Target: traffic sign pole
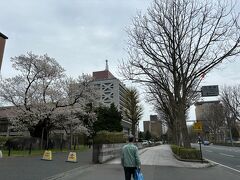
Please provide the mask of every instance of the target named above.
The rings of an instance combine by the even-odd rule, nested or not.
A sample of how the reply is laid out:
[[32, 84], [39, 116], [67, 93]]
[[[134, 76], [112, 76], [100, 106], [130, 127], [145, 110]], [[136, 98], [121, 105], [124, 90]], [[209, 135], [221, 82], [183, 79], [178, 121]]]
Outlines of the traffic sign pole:
[[203, 163], [202, 149], [201, 148], [202, 141], [200, 136], [198, 136], [198, 141], [200, 150], [200, 154], [201, 162]]

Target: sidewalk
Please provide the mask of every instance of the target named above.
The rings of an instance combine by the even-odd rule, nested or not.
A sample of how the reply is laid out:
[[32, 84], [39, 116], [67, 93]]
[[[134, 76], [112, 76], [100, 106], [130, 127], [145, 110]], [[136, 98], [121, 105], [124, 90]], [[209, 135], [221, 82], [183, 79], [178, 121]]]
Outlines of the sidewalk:
[[[202, 168], [207, 167], [213, 164], [208, 163], [194, 162], [186, 162], [177, 160], [174, 156], [169, 145], [159, 145], [161, 146], [150, 147], [143, 149], [139, 150], [140, 159], [143, 166], [144, 165], [151, 165], [164, 166], [177, 167], [196, 168]], [[106, 163], [107, 164], [119, 164], [121, 163], [120, 158], [116, 158], [118, 159], [115, 159]]]

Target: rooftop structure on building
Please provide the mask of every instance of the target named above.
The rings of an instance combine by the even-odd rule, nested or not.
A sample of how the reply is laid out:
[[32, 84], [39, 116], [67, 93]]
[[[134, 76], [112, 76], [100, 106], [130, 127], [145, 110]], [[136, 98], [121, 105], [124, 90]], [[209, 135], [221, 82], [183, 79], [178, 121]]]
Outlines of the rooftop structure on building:
[[106, 65], [105, 70], [101, 71], [97, 71], [93, 72], [93, 77], [95, 81], [99, 80], [110, 79], [116, 79], [109, 70], [108, 65], [108, 60], [106, 60]]
[[[124, 112], [124, 106], [126, 90], [126, 86], [109, 71], [108, 62], [108, 60], [106, 60], [106, 63], [105, 70], [101, 71], [97, 71], [93, 72], [94, 83], [93, 81], [94, 86], [98, 89], [100, 93], [100, 97], [99, 102], [104, 105], [106, 106], [110, 106], [112, 102], [116, 106], [119, 111]], [[124, 130], [125, 131], [129, 131], [131, 127], [131, 122], [125, 118], [124, 117], [122, 123]]]
[[150, 115], [150, 121], [158, 121], [158, 116], [156, 115]]

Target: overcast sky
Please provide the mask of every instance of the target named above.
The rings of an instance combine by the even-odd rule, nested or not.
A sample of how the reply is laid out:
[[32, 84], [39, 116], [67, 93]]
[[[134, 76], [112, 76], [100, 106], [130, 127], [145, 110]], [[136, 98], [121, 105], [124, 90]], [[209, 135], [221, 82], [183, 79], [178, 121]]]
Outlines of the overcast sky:
[[[0, 31], [9, 38], [6, 44], [1, 73], [4, 78], [14, 75], [14, 72], [11, 66], [10, 57], [21, 55], [31, 51], [35, 54], [41, 55], [47, 53], [49, 56], [54, 58], [65, 68], [67, 75], [75, 77], [83, 73], [87, 73], [91, 74], [93, 71], [104, 70], [105, 66], [105, 59], [109, 59], [109, 70], [118, 78], [117, 66], [119, 60], [126, 58], [126, 50], [125, 52], [127, 37], [126, 29], [131, 23], [131, 18], [139, 11], [145, 12], [152, 0], [58, 0], [43, 0], [39, 1], [29, 0], [1, 0], [0, 23]], [[226, 85], [240, 83], [240, 61], [237, 57], [233, 63], [225, 63], [213, 72], [205, 77], [202, 85]], [[147, 120], [152, 112], [150, 106], [145, 106], [144, 120]], [[192, 110], [189, 118], [194, 119], [194, 114]]]

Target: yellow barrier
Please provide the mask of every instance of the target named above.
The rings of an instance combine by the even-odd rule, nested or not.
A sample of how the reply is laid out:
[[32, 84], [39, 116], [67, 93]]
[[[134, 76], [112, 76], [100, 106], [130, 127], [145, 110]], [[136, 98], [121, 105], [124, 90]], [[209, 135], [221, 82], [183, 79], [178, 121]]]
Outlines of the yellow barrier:
[[49, 150], [45, 150], [44, 154], [43, 155], [42, 160], [44, 160], [51, 161], [52, 159], [52, 151]]
[[70, 152], [68, 156], [67, 162], [77, 162], [76, 152]]

